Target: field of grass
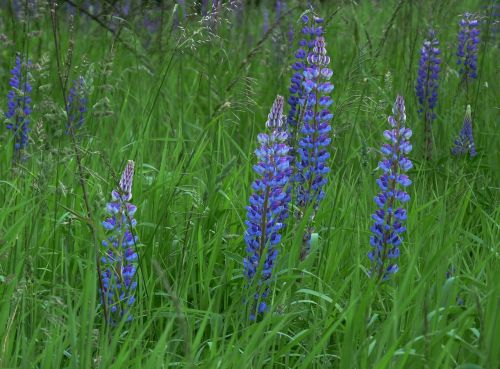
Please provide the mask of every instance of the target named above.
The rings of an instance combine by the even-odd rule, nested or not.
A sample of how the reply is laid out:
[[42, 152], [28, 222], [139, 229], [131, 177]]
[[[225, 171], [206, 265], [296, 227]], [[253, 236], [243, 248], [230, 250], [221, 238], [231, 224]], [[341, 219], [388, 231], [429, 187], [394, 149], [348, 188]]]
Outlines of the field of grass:
[[[253, 180], [257, 134], [264, 131], [267, 114], [277, 94], [287, 96], [305, 1], [290, 1], [280, 20], [275, 21], [274, 1], [247, 2], [242, 11], [227, 9], [227, 0], [217, 14], [202, 19], [197, 8], [188, 6], [186, 20], [169, 0], [161, 11], [144, 3], [124, 18], [89, 17], [79, 11], [71, 20], [65, 6], [44, 5], [23, 17], [3, 1], [0, 10], [0, 109], [6, 110], [10, 75], [17, 53], [32, 61], [32, 106], [30, 140], [21, 160], [15, 160], [11, 130], [0, 128], [0, 368], [185, 368], [500, 369], [500, 63], [500, 36], [492, 8], [496, 1], [449, 0], [313, 1], [315, 13], [324, 18], [325, 38], [333, 72], [333, 136], [326, 194], [315, 217], [315, 232], [308, 257], [301, 261], [302, 234], [307, 222], [291, 220], [279, 246], [268, 310], [256, 323], [249, 320], [245, 299], [249, 287], [243, 271], [245, 217]], [[411, 160], [407, 229], [398, 262], [400, 271], [382, 284], [368, 276], [371, 226], [383, 133], [397, 93], [405, 97], [408, 126], [413, 130]], [[100, 302], [97, 263], [106, 236], [101, 225], [106, 216], [105, 208], [128, 160], [136, 161], [132, 201], [137, 207], [135, 232], [139, 235], [137, 285], [131, 320], [107, 325]], [[437, 30], [442, 56], [437, 118], [433, 123], [434, 153], [432, 160], [424, 160], [424, 132], [414, 89], [422, 43], [430, 26]], [[482, 16], [477, 77], [464, 92], [455, 58], [460, 16], [467, 11]], [[69, 82], [84, 75], [89, 94], [84, 123], [75, 135], [66, 134], [65, 102]], [[454, 156], [449, 152], [462, 126], [467, 103], [471, 105], [477, 156]], [[269, 8], [269, 30], [265, 33], [264, 6]], [[157, 23], [153, 31], [142, 18], [154, 18]], [[293, 44], [287, 39], [290, 26], [295, 32]]]

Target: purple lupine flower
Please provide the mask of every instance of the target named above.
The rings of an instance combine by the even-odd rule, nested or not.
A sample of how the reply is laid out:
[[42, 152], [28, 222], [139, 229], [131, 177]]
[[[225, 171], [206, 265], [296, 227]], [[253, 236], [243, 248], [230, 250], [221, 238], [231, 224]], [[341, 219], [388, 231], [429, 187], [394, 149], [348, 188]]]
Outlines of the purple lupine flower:
[[270, 25], [269, 24], [269, 12], [267, 8], [265, 6], [263, 9], [263, 32], [264, 36], [269, 30]]
[[250, 284], [256, 286], [257, 290], [253, 296], [250, 319], [254, 320], [267, 310], [267, 298], [269, 294], [269, 284], [278, 251], [277, 246], [281, 239], [281, 230], [284, 226], [283, 220], [288, 208], [289, 197], [285, 188], [289, 178], [290, 166], [289, 148], [287, 144], [287, 134], [284, 129], [283, 102], [283, 97], [278, 96], [273, 105], [267, 120], [266, 126], [269, 132], [257, 135], [260, 146], [255, 152], [259, 161], [253, 168], [259, 177], [252, 184], [253, 193], [250, 197], [250, 204], [247, 208], [246, 230], [244, 236], [247, 247], [247, 255], [244, 259], [244, 270]]
[[412, 182], [405, 173], [412, 168], [412, 162], [407, 158], [407, 154], [413, 149], [409, 139], [412, 134], [411, 130], [405, 126], [406, 118], [404, 100], [402, 96], [398, 95], [393, 108], [393, 114], [387, 118], [391, 129], [384, 131], [384, 137], [390, 142], [382, 144], [381, 151], [384, 157], [379, 163], [379, 167], [384, 172], [376, 181], [381, 191], [373, 198], [378, 208], [372, 215], [374, 223], [371, 229], [373, 234], [370, 239], [372, 250], [368, 255], [372, 263], [371, 275], [383, 280], [387, 279], [399, 269], [395, 261], [400, 253], [399, 247], [403, 239], [401, 235], [406, 229], [404, 223], [407, 217], [407, 212], [401, 205], [410, 200], [410, 196], [405, 190]]
[[454, 146], [452, 149], [452, 155], [465, 155], [468, 151], [471, 157], [477, 156], [474, 140], [472, 128], [471, 108], [468, 104], [466, 111], [463, 126], [457, 138], [454, 142]]
[[[327, 149], [331, 142], [329, 135], [331, 129], [330, 122], [334, 115], [328, 110], [333, 101], [330, 96], [334, 87], [330, 80], [333, 73], [329, 66], [330, 58], [327, 54], [324, 37], [320, 36], [315, 39], [314, 48], [307, 58], [307, 66], [303, 73], [304, 78], [303, 85], [304, 95], [302, 105], [304, 111], [300, 128], [295, 164], [297, 171], [295, 178], [296, 184], [296, 203], [300, 211], [300, 218], [306, 212], [310, 205], [314, 206], [311, 220], [325, 194], [323, 189], [327, 182], [326, 174], [331, 170], [326, 163], [330, 155]], [[305, 257], [309, 251], [310, 240], [313, 229], [310, 225], [304, 236], [304, 245], [301, 256]]]
[[436, 117], [434, 110], [437, 102], [438, 94], [438, 83], [441, 59], [440, 58], [439, 42], [435, 36], [435, 31], [429, 30], [429, 38], [425, 40], [421, 50], [416, 89], [417, 98], [420, 106], [419, 111], [424, 120], [425, 142], [425, 151], [427, 159], [430, 159], [432, 154], [432, 130], [431, 126], [432, 122]]
[[122, 18], [126, 17], [130, 14], [131, 0], [123, 0], [125, 1], [121, 1], [114, 3], [113, 8], [113, 16], [116, 17]]
[[206, 17], [208, 12], [208, 0], [202, 0], [201, 3], [201, 13], [202, 17]]
[[280, 20], [282, 14], [283, 6], [282, 1], [280, 0], [276, 0], [275, 10], [276, 14], [276, 21]]
[[129, 160], [121, 177], [118, 188], [112, 191], [112, 201], [106, 205], [109, 216], [102, 224], [108, 235], [107, 239], [102, 241], [105, 256], [101, 258], [103, 270], [102, 275], [103, 290], [106, 296], [105, 301], [109, 315], [110, 322], [114, 324], [122, 319], [131, 320], [130, 308], [135, 300], [134, 294], [137, 284], [135, 277], [136, 273], [138, 256], [135, 249], [138, 239], [133, 230], [136, 224], [134, 217], [137, 207], [130, 202], [132, 195], [132, 187], [134, 171], [134, 162]]
[[126, 17], [130, 14], [131, 2], [131, 0], [125, 0], [122, 6], [121, 11], [122, 15]]
[[87, 90], [84, 79], [81, 75], [77, 80], [73, 81], [73, 83], [69, 91], [67, 101], [66, 112], [68, 116], [67, 129], [67, 133], [74, 133], [74, 130], [81, 128], [84, 122], [85, 116], [86, 111], [87, 113]]
[[95, 16], [99, 14], [101, 11], [101, 5], [99, 1], [96, 1], [84, 0], [83, 5], [84, 9], [85, 9], [91, 14]]
[[292, 47], [294, 39], [294, 30], [292, 22], [291, 24], [290, 22], [287, 34], [288, 43], [290, 47]]
[[480, 33], [479, 26], [479, 21], [472, 13], [465, 13], [463, 17], [460, 21], [460, 27], [458, 37], [457, 64], [460, 65], [460, 72], [463, 81], [466, 81], [477, 78], [477, 65], [479, 37]]
[[[303, 83], [304, 79], [304, 72], [306, 68], [307, 58], [314, 46], [314, 38], [323, 34], [323, 30], [322, 26], [317, 26], [323, 22], [322, 18], [312, 17], [304, 14], [300, 19], [303, 24], [302, 33], [303, 37], [299, 42], [299, 47], [295, 54], [296, 60], [292, 67], [294, 71], [289, 89], [290, 94], [288, 101], [290, 108], [287, 118], [287, 132], [289, 133], [291, 146], [295, 147], [296, 137], [300, 129], [299, 122], [303, 113], [302, 105], [305, 94]], [[293, 29], [292, 34], [293, 37]]]
[[29, 73], [30, 61], [24, 66], [20, 55], [17, 55], [15, 65], [11, 72], [11, 78], [9, 83], [11, 88], [7, 95], [8, 105], [7, 111], [5, 114], [7, 121], [6, 127], [13, 132], [14, 152], [18, 153], [18, 151], [27, 147], [29, 139], [29, 116], [31, 113], [31, 96], [32, 88], [29, 82]]

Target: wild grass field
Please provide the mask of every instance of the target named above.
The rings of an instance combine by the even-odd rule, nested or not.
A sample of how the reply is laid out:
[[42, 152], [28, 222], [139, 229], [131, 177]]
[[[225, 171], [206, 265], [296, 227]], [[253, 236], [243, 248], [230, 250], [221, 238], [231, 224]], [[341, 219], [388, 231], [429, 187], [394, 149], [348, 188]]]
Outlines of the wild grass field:
[[[450, 0], [268, 1], [113, 1], [0, 1], [0, 105], [2, 120], [0, 135], [0, 368], [182, 368], [500, 369], [500, 63], [499, 3], [495, 1]], [[290, 82], [305, 14], [311, 19], [321, 17], [334, 87], [327, 178], [323, 199], [316, 205], [309, 203], [299, 217], [294, 192], [272, 265], [260, 260], [257, 275], [270, 267], [273, 275], [262, 283], [247, 277], [247, 209], [256, 173], [258, 134], [266, 131], [267, 117], [277, 95], [285, 97], [284, 115], [289, 113]], [[409, 201], [404, 204], [407, 217], [397, 260], [399, 271], [378, 279], [368, 256], [380, 174], [381, 148], [397, 94], [404, 98], [411, 136]], [[109, 240], [109, 201], [121, 201], [118, 195], [131, 180], [130, 171], [119, 181], [130, 159], [135, 163], [131, 201], [138, 209], [124, 217], [135, 254], [131, 258], [133, 286], [107, 286], [136, 300], [113, 307], [113, 298], [102, 299], [106, 273], [124, 274], [108, 265], [102, 240]], [[430, 28], [435, 29], [441, 59], [435, 116], [432, 122], [432, 156], [426, 150], [424, 120], [415, 90], [422, 46]], [[478, 20], [477, 75], [465, 81], [457, 60], [460, 20], [469, 12]], [[463, 124], [469, 104], [476, 155], [467, 144], [465, 155], [451, 153]], [[16, 95], [30, 108], [9, 116], [9, 99]], [[267, 310], [255, 313], [254, 290], [266, 287], [266, 294], [257, 297], [267, 302]], [[11, 77], [18, 56], [24, 81], [13, 90]], [[12, 120], [29, 118], [25, 131], [12, 129]], [[310, 251], [304, 256], [304, 237], [310, 232]], [[30, 103], [24, 84], [29, 73]]]

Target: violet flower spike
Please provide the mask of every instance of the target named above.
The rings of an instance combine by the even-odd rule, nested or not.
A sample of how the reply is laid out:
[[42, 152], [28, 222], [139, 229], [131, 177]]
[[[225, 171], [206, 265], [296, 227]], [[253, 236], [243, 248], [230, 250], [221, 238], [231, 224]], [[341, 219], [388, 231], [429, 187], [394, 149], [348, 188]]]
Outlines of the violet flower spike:
[[108, 234], [107, 239], [101, 242], [104, 248], [104, 255], [101, 259], [102, 267], [102, 280], [105, 297], [101, 296], [105, 300], [111, 324], [116, 324], [122, 319], [129, 321], [133, 318], [129, 310], [135, 301], [134, 293], [137, 286], [136, 275], [138, 255], [135, 249], [139, 239], [133, 230], [137, 224], [134, 215], [137, 209], [131, 202], [132, 197], [132, 187], [134, 171], [134, 162], [129, 160], [121, 178], [118, 188], [112, 191], [112, 201], [106, 205], [109, 216], [102, 224], [104, 229]]
[[267, 8], [265, 6], [263, 9], [263, 35], [267, 34], [269, 30], [270, 26], [269, 21], [269, 12]]
[[253, 193], [250, 197], [250, 204], [247, 208], [246, 230], [244, 236], [247, 254], [243, 261], [244, 267], [244, 273], [250, 286], [257, 290], [252, 294], [250, 320], [255, 320], [268, 309], [267, 302], [270, 291], [270, 282], [278, 252], [277, 246], [281, 239], [281, 230], [284, 226], [284, 215], [288, 209], [289, 197], [285, 188], [289, 179], [290, 165], [289, 148], [287, 144], [287, 134], [284, 130], [283, 97], [277, 96], [266, 123], [267, 133], [258, 134], [258, 139], [260, 146], [255, 152], [258, 162], [253, 168], [258, 177], [252, 184]]
[[472, 127], [471, 107], [468, 104], [466, 111], [464, 119], [463, 126], [457, 138], [454, 142], [454, 146], [452, 149], [452, 154], [456, 156], [461, 155], [465, 155], [468, 151], [471, 157], [477, 156], [473, 134]]
[[202, 0], [201, 3], [201, 13], [202, 17], [206, 17], [208, 13], [208, 0]]
[[[295, 54], [296, 60], [292, 67], [294, 73], [291, 79], [289, 90], [290, 95], [288, 99], [288, 103], [290, 107], [287, 117], [287, 131], [290, 137], [290, 146], [294, 148], [296, 140], [296, 136], [301, 127], [298, 127], [303, 111], [302, 107], [305, 95], [304, 85], [303, 87], [304, 76], [303, 72], [305, 71], [307, 64], [307, 57], [311, 52], [314, 46], [314, 37], [323, 35], [323, 27], [319, 25], [323, 20], [314, 16], [302, 15], [301, 20], [303, 25], [302, 32], [302, 38], [298, 35], [299, 41], [299, 47]], [[293, 27], [289, 36], [293, 41]]]
[[424, 151], [427, 159], [431, 159], [432, 155], [432, 121], [436, 119], [435, 109], [438, 97], [438, 84], [441, 60], [440, 57], [439, 42], [435, 36], [435, 32], [430, 29], [428, 39], [424, 41], [421, 51], [421, 56], [419, 64], [416, 88], [416, 92], [419, 104], [419, 115], [424, 119], [425, 144]]
[[77, 129], [81, 128], [84, 122], [85, 118], [85, 114], [87, 111], [87, 105], [88, 101], [87, 94], [87, 90], [84, 79], [81, 75], [77, 80], [74, 81], [69, 91], [68, 96], [66, 110], [68, 120], [66, 133], [68, 134], [73, 133]]
[[[332, 70], [328, 67], [330, 63], [330, 58], [327, 54], [325, 41], [322, 36], [317, 36], [312, 51], [307, 58], [307, 66], [303, 73], [304, 79], [302, 83], [304, 95], [301, 108], [303, 112], [300, 122], [300, 131], [298, 137], [298, 146], [295, 159], [296, 173], [294, 180], [296, 184], [295, 192], [296, 198], [296, 204], [299, 209], [299, 219], [305, 214], [311, 205], [314, 209], [309, 221], [312, 222], [319, 205], [325, 194], [323, 189], [327, 182], [327, 175], [330, 170], [327, 163], [330, 156], [328, 149], [331, 142], [330, 134], [331, 128], [330, 122], [333, 117], [329, 107], [333, 102], [330, 95], [334, 88], [330, 80], [333, 74]], [[309, 252], [311, 235], [313, 227], [309, 224], [303, 237], [304, 242], [301, 259], [305, 258]]]
[[275, 10], [276, 16], [276, 21], [279, 21], [282, 15], [283, 5], [281, 0], [276, 0]]
[[410, 200], [410, 196], [405, 190], [412, 182], [405, 173], [413, 167], [412, 162], [407, 158], [407, 154], [413, 149], [409, 141], [412, 131], [405, 126], [406, 120], [404, 100], [402, 96], [398, 95], [393, 108], [393, 114], [387, 118], [391, 129], [384, 131], [384, 136], [389, 142], [382, 145], [381, 150], [383, 158], [379, 163], [379, 168], [384, 172], [376, 181], [381, 191], [373, 198], [378, 208], [372, 215], [374, 222], [371, 228], [373, 234], [369, 240], [373, 250], [367, 253], [372, 265], [370, 275], [381, 280], [388, 280], [390, 276], [398, 271], [398, 266], [395, 260], [399, 257], [400, 251], [399, 247], [403, 241], [402, 234], [406, 229], [404, 223], [407, 218], [407, 211], [401, 206]]
[[29, 117], [31, 113], [31, 96], [32, 88], [29, 82], [29, 74], [30, 60], [25, 64], [22, 62], [21, 57], [17, 54], [15, 65], [11, 72], [11, 78], [9, 84], [11, 88], [7, 95], [8, 105], [5, 115], [7, 119], [6, 128], [12, 131], [13, 137], [15, 158], [20, 158], [20, 150], [25, 149], [29, 141], [29, 125], [30, 121]]
[[465, 13], [459, 24], [460, 26], [458, 35], [457, 64], [460, 65], [460, 73], [462, 77], [462, 81], [468, 82], [470, 80], [477, 78], [477, 73], [478, 45], [480, 41], [479, 34], [480, 36], [479, 21], [472, 13]]

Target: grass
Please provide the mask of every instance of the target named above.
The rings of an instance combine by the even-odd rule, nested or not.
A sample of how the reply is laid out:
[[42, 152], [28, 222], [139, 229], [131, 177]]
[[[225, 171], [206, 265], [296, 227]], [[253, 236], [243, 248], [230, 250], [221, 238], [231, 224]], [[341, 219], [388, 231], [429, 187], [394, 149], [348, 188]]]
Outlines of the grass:
[[[466, 96], [460, 89], [455, 54], [459, 15], [466, 11], [486, 12], [482, 1], [458, 0], [412, 2], [390, 1], [323, 2], [316, 11], [327, 19], [326, 38], [334, 72], [334, 130], [330, 182], [316, 219], [318, 237], [307, 260], [299, 262], [301, 238], [289, 229], [280, 245], [276, 279], [273, 283], [272, 309], [261, 322], [250, 324], [242, 301], [247, 292], [243, 271], [245, 207], [249, 199], [257, 132], [261, 132], [272, 101], [278, 93], [286, 96], [294, 47], [274, 42], [286, 35], [290, 21], [298, 31], [301, 8], [291, 6], [282, 24], [273, 24], [269, 35], [262, 35], [262, 10], [248, 4], [240, 26], [231, 14], [223, 12], [214, 35], [196, 19], [190, 19], [184, 29], [171, 32], [171, 7], [164, 14], [164, 33], [149, 33], [125, 22], [117, 36], [79, 15], [72, 28], [62, 8], [57, 11], [56, 43], [48, 6], [24, 24], [2, 7], [0, 29], [8, 38], [1, 50], [0, 73], [2, 97], [7, 94], [9, 74], [16, 52], [28, 55], [35, 65], [30, 158], [12, 170], [12, 141], [7, 129], [1, 132], [0, 151], [0, 368], [149, 368], [186, 367], [215, 368], [405, 368], [499, 369], [500, 365], [500, 227], [498, 102], [498, 39], [484, 27], [479, 57], [479, 77]], [[409, 126], [414, 130], [408, 227], [399, 262], [400, 270], [390, 282], [379, 285], [367, 277], [370, 225], [382, 132], [397, 92], [406, 96]], [[106, 327], [99, 305], [96, 257], [105, 205], [128, 158], [137, 162], [133, 192], [140, 239], [139, 283], [133, 321], [113, 328]], [[414, 86], [420, 47], [429, 24], [437, 28], [444, 58], [436, 119], [434, 123], [435, 157], [431, 162], [423, 161], [423, 126], [418, 117]], [[73, 145], [65, 130], [63, 95], [58, 75], [66, 64], [68, 49], [72, 50], [70, 80], [84, 74], [93, 86], [85, 125]], [[478, 157], [451, 158], [450, 148], [461, 127], [466, 104], [471, 103]]]

